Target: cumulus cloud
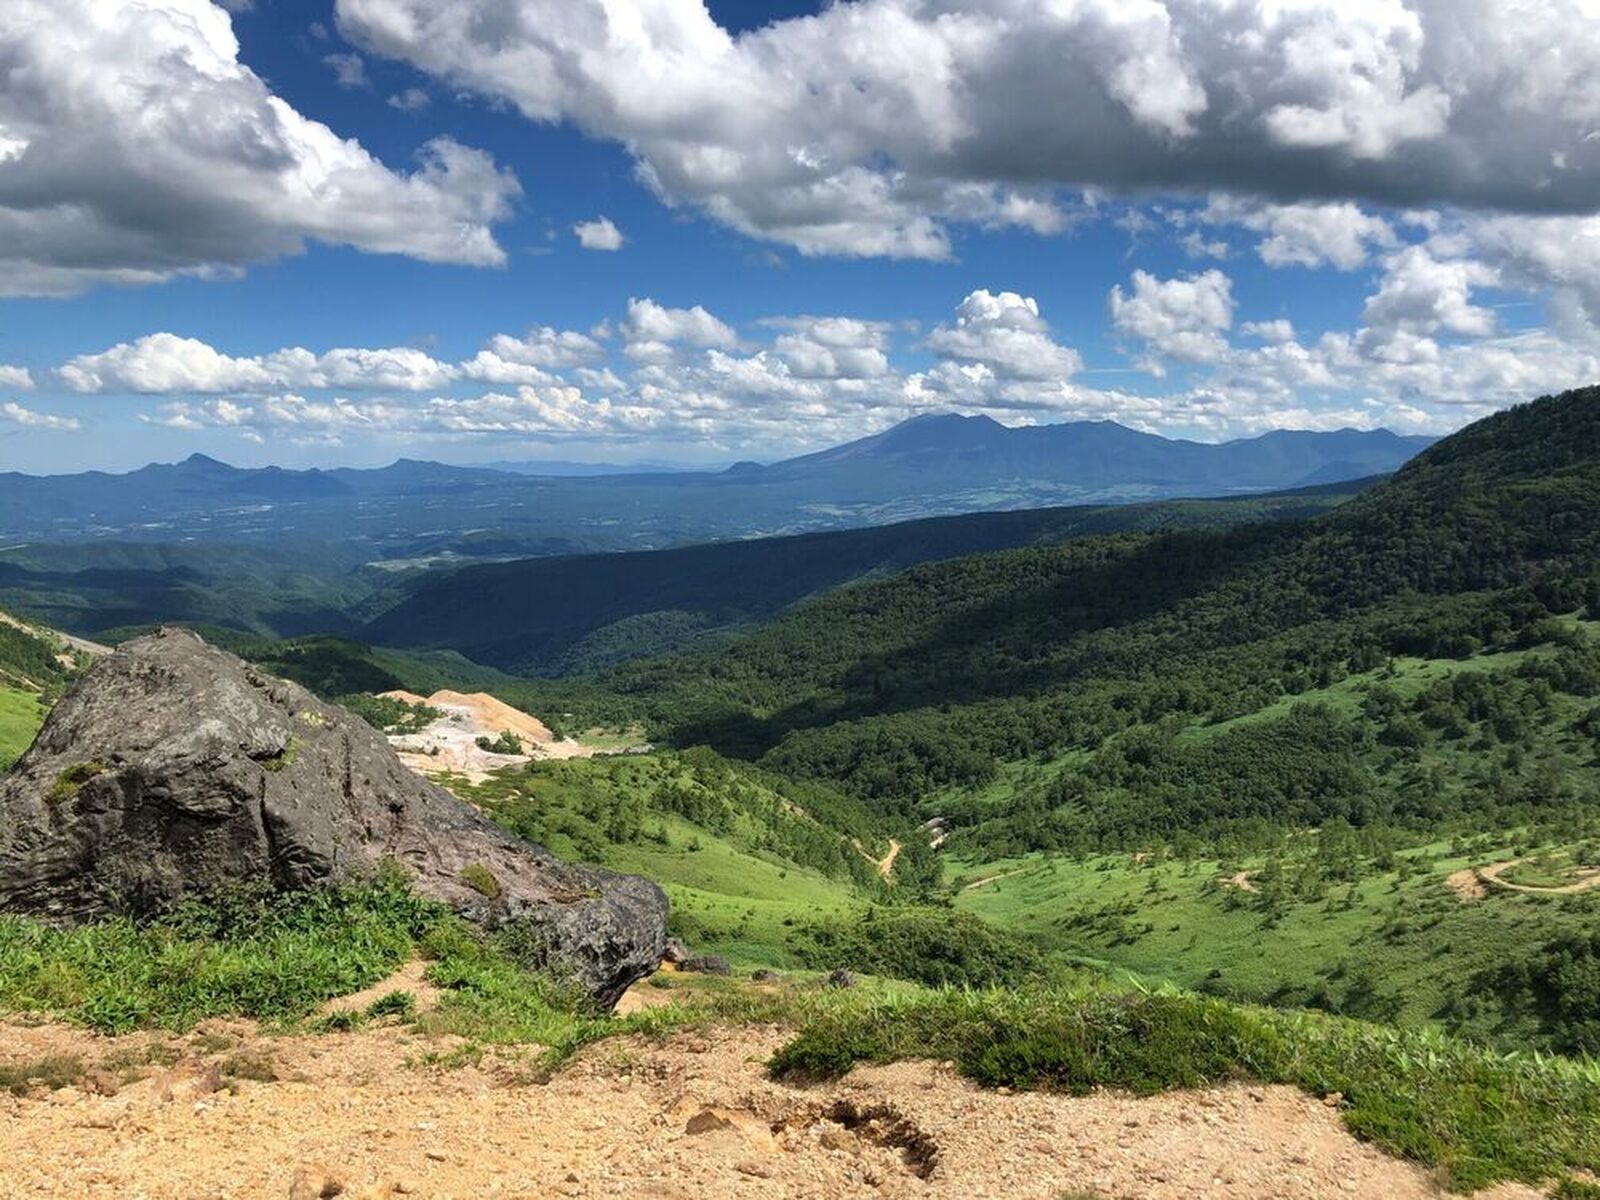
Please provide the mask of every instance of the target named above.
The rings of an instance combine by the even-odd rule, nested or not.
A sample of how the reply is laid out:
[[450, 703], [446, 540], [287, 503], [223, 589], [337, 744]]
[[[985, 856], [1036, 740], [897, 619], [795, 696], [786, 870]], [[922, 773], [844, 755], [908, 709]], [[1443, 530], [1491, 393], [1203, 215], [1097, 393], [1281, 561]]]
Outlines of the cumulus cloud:
[[299, 113], [242, 63], [228, 13], [205, 0], [147, 0], [135, 5], [85, 0], [8, 0], [0, 17], [0, 57], [7, 82], [0, 90], [0, 295], [71, 294], [98, 283], [145, 283], [183, 274], [216, 273], [300, 251], [310, 239], [438, 262], [493, 265], [505, 259], [490, 227], [507, 216], [519, 184], [486, 154], [443, 137], [424, 144], [409, 174], [388, 169], [358, 143]]
[[1397, 360], [1435, 355], [1432, 336], [1440, 332], [1471, 337], [1487, 337], [1495, 331], [1494, 311], [1471, 303], [1472, 289], [1497, 284], [1499, 276], [1492, 267], [1472, 259], [1439, 259], [1425, 246], [1410, 246], [1389, 259], [1379, 290], [1367, 299], [1364, 309], [1365, 326], [1358, 340], [1361, 350], [1373, 357]]
[[79, 420], [73, 417], [49, 414], [31, 410], [13, 401], [0, 403], [0, 417], [14, 424], [29, 428], [54, 431], [77, 431], [81, 426]]
[[624, 237], [616, 225], [607, 217], [601, 216], [594, 220], [576, 223], [573, 227], [573, 232], [584, 249], [600, 251], [616, 251], [621, 249], [624, 243]]
[[1001, 379], [1045, 380], [1069, 378], [1083, 367], [1078, 352], [1055, 342], [1035, 300], [1010, 291], [996, 294], [982, 288], [967, 295], [958, 306], [954, 323], [937, 327], [925, 338], [928, 348], [945, 357], [979, 366]]
[[1220, 362], [1229, 348], [1224, 333], [1232, 326], [1235, 306], [1229, 277], [1215, 268], [1197, 275], [1161, 280], [1140, 269], [1133, 272], [1131, 292], [1125, 294], [1120, 285], [1113, 288], [1108, 298], [1114, 327], [1145, 342], [1154, 357], [1148, 363], [1153, 373], [1161, 374], [1160, 356], [1193, 363]]
[[280, 350], [264, 356], [236, 357], [220, 352], [205, 342], [164, 332], [120, 344], [100, 353], [76, 356], [58, 370], [59, 377], [72, 391], [134, 393], [260, 391], [286, 387], [319, 388], [346, 387], [390, 388], [417, 391], [441, 387], [455, 377], [454, 369], [413, 348], [338, 348], [319, 355], [299, 347]]
[[812, 253], [948, 258], [951, 221], [1055, 231], [1063, 224], [1056, 189], [1225, 193], [1309, 209], [1285, 215], [1261, 244], [1268, 261], [1353, 263], [1359, 243], [1383, 240], [1340, 205], [1449, 206], [1538, 214], [1591, 213], [1600, 187], [1600, 97], [1592, 82], [1600, 35], [1591, 0], [1286, 0], [1267, 4], [1209, 0], [966, 0], [858, 0], [735, 35], [718, 26], [700, 0], [336, 0], [341, 29], [369, 52], [405, 60], [449, 84], [512, 104], [534, 121], [567, 121], [631, 150], [641, 178], [668, 203], [693, 205], [735, 228]]
[[1390, 223], [1350, 202], [1312, 204], [1262, 205], [1220, 196], [1212, 198], [1200, 219], [1213, 224], [1233, 224], [1264, 235], [1257, 245], [1257, 254], [1268, 266], [1317, 268], [1330, 265], [1342, 270], [1353, 270], [1367, 263], [1372, 247], [1394, 248], [1399, 241]]
[[577, 331], [561, 331], [548, 326], [531, 330], [523, 339], [500, 333], [491, 338], [486, 348], [461, 365], [460, 372], [465, 378], [493, 384], [538, 384], [549, 380], [549, 371], [590, 363], [604, 356], [604, 347], [592, 337]]
[[833, 378], [874, 379], [888, 374], [891, 368], [886, 352], [890, 329], [887, 323], [836, 317], [773, 318], [764, 324], [783, 330], [774, 340], [774, 351], [785, 363], [792, 374], [802, 378]]
[[34, 382], [31, 372], [26, 368], [10, 365], [0, 364], [0, 387], [22, 390], [31, 390], [34, 386]]
[[738, 336], [732, 328], [699, 305], [688, 308], [674, 308], [663, 306], [651, 299], [629, 298], [627, 315], [620, 328], [624, 341], [624, 353], [635, 362], [660, 364], [673, 360], [675, 343], [685, 343], [693, 347], [730, 349], [738, 344]]

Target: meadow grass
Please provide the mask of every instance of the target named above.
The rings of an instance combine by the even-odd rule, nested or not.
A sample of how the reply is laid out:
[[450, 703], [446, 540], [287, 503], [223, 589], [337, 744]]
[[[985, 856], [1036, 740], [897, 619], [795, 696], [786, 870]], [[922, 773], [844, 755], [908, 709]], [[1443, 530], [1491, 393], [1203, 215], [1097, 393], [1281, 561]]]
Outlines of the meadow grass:
[[26, 750], [42, 725], [45, 713], [37, 695], [31, 692], [0, 687], [0, 770], [4, 770]]
[[1137, 861], [1127, 854], [1077, 860], [1041, 855], [998, 863], [951, 863], [953, 882], [998, 875], [991, 883], [954, 893], [956, 907], [1033, 940], [1044, 951], [1134, 975], [1248, 1001], [1318, 1007], [1406, 1026], [1440, 1020], [1478, 972], [1493, 970], [1562, 932], [1583, 932], [1600, 916], [1600, 892], [1553, 898], [1493, 889], [1477, 903], [1464, 904], [1445, 882], [1457, 870], [1514, 856], [1523, 850], [1514, 840], [1476, 839], [1469, 852], [1442, 841], [1401, 853], [1390, 871], [1367, 866], [1355, 881], [1330, 884], [1322, 895], [1302, 899], [1286, 889], [1279, 904], [1223, 883], [1242, 870], [1259, 880], [1265, 859]]

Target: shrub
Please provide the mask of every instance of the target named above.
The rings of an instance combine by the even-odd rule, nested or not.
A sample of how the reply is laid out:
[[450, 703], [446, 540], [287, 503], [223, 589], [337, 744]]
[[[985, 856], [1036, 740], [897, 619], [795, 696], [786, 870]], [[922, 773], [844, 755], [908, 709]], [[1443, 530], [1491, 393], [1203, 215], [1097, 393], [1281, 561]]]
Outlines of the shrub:
[[970, 914], [935, 908], [873, 908], [860, 918], [819, 922], [798, 928], [791, 949], [801, 965], [822, 970], [843, 968], [936, 986], [988, 986], [1016, 984], [1042, 971], [1043, 959], [1033, 945]]
[[479, 863], [472, 863], [462, 869], [460, 877], [462, 882], [473, 890], [491, 900], [499, 898], [503, 889], [497, 876], [487, 867]]

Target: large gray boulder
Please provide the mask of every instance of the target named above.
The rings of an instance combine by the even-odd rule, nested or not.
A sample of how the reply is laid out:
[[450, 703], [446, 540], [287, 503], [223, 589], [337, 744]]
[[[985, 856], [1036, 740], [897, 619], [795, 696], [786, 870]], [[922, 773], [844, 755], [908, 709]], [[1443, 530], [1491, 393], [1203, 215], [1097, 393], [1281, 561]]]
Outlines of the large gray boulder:
[[601, 1006], [610, 1007], [631, 982], [656, 968], [664, 951], [667, 902], [660, 888], [646, 879], [562, 863], [545, 848], [514, 837], [444, 790], [403, 766], [380, 733], [342, 709], [322, 703], [301, 687], [267, 675], [187, 631], [171, 629], [127, 643], [87, 672], [58, 703], [31, 749], [0, 783], [0, 909], [68, 923], [114, 914], [154, 912], [186, 895], [264, 881], [285, 890], [370, 876], [391, 861], [404, 870], [414, 891], [442, 901], [488, 929], [522, 923], [516, 942], [581, 984]]

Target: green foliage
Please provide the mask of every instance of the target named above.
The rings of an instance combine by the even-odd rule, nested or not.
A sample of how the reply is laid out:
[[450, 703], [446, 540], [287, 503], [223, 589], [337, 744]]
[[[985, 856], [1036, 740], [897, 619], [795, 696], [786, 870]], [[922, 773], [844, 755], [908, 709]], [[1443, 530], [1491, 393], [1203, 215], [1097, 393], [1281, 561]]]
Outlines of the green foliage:
[[75, 797], [82, 786], [107, 770], [106, 764], [98, 761], [88, 761], [70, 766], [62, 770], [45, 793], [45, 800], [48, 804], [57, 805], [66, 803]]
[[[676, 742], [705, 742], [788, 774], [826, 780], [891, 812], [945, 814], [973, 854], [1125, 846], [1187, 834], [1226, 840], [1263, 825], [1394, 822], [1430, 829], [1450, 814], [1525, 814], [1542, 804], [1581, 804], [1592, 792], [1573, 768], [1594, 758], [1594, 737], [1578, 751], [1540, 732], [1579, 720], [1566, 697], [1587, 698], [1600, 678], [1600, 651], [1570, 620], [1600, 580], [1600, 527], [1575, 516], [1600, 507], [1600, 465], [1594, 454], [1600, 391], [1590, 389], [1504, 412], [1427, 452], [1388, 481], [1316, 521], [1105, 536], [924, 564], [890, 578], [835, 590], [719, 652], [617, 668], [605, 681], [639, 699]], [[1532, 655], [1524, 673], [1454, 680], [1408, 707], [1389, 711], [1375, 690], [1371, 709], [1291, 704], [1360, 676], [1374, 681], [1403, 656], [1468, 663], [1491, 655]], [[960, 797], [994, 785], [1005, 763], [1089, 755], [1053, 787], [1016, 798], [1014, 813], [962, 809]], [[1273, 719], [1234, 731], [1228, 724], [1269, 711]]]
[[523, 751], [523, 743], [521, 737], [512, 731], [502, 731], [494, 738], [480, 736], [474, 740], [478, 748], [487, 752], [508, 755], [521, 755]]
[[1478, 973], [1468, 991], [1481, 1003], [1492, 997], [1505, 1024], [1515, 1029], [1531, 1019], [1541, 1040], [1559, 1052], [1600, 1057], [1600, 933], [1568, 932], [1526, 949], [1515, 960]]
[[359, 716], [369, 724], [381, 731], [399, 735], [419, 732], [441, 716], [440, 710], [424, 704], [413, 704], [391, 696], [362, 693], [351, 693], [337, 697], [335, 702]]
[[489, 899], [496, 899], [501, 895], [502, 887], [498, 878], [488, 867], [478, 863], [472, 863], [463, 868], [460, 875], [462, 883]]
[[0, 918], [0, 1010], [47, 1013], [110, 1033], [152, 1027], [184, 1030], [209, 1017], [235, 1015], [269, 1019], [303, 1018], [328, 998], [358, 990], [385, 977], [405, 961], [418, 937], [448, 919], [439, 907], [415, 898], [396, 881], [380, 881], [367, 887], [311, 891], [280, 896], [259, 892], [239, 892], [187, 903], [160, 919], [144, 923], [120, 919], [62, 930], [17, 917]]
[[872, 908], [864, 912], [801, 925], [796, 928], [790, 948], [798, 963], [820, 971], [841, 968], [938, 987], [943, 986], [975, 987], [1014, 986], [1040, 974], [1045, 966], [1041, 954], [1027, 942], [966, 913], [936, 908]]
[[52, 696], [58, 693], [71, 673], [60, 661], [62, 650], [51, 636], [30, 628], [24, 628], [0, 618], [0, 686], [19, 689]]
[[377, 1019], [391, 1016], [409, 1019], [416, 1014], [416, 999], [413, 993], [403, 990], [396, 990], [387, 993], [372, 1002], [365, 1011], [368, 1018]]
[[928, 561], [1134, 529], [1217, 526], [1301, 517], [1341, 504], [1366, 485], [1358, 484], [1217, 501], [1173, 501], [1141, 505], [1030, 509], [949, 517], [790, 537], [743, 538], [657, 551], [527, 558], [436, 572], [368, 627], [373, 639], [392, 645], [452, 647], [479, 661], [519, 672], [563, 675], [600, 670], [631, 659], [717, 645], [735, 633], [828, 589]]
[[0, 687], [0, 772], [8, 770], [32, 742], [42, 724], [46, 711], [38, 695], [32, 692]]

